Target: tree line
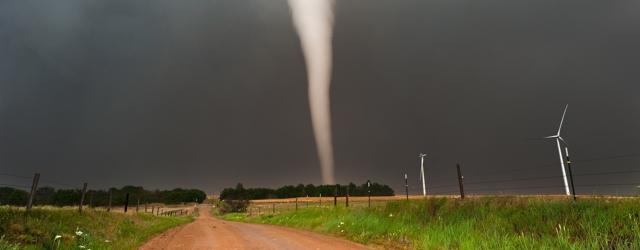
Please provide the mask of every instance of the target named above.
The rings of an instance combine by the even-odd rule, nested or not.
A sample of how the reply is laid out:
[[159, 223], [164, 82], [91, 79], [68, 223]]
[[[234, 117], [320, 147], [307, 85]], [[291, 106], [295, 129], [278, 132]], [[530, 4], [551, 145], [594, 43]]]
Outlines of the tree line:
[[[142, 187], [138, 186], [125, 186], [121, 188], [111, 188], [108, 190], [87, 190], [84, 204], [94, 206], [107, 206], [109, 201], [109, 190], [112, 194], [112, 206], [121, 206], [125, 204], [126, 194], [129, 193], [129, 204], [136, 204], [140, 199], [140, 204], [149, 203], [179, 204], [189, 202], [196, 202], [200, 203], [206, 199], [206, 193], [197, 189], [186, 189], [178, 188], [170, 190], [146, 190]], [[37, 189], [34, 198], [34, 205], [44, 205], [65, 206], [78, 205], [83, 191], [79, 189], [57, 189], [50, 187], [42, 187]], [[0, 205], [10, 205], [21, 206], [26, 205], [29, 193], [25, 190], [8, 187], [0, 187]]]
[[[220, 194], [220, 200], [251, 200], [258, 199], [281, 198], [306, 197], [329, 196], [334, 196], [336, 189], [336, 185], [321, 185], [315, 186], [312, 184], [303, 185], [302, 183], [295, 186], [291, 185], [287, 185], [276, 189], [266, 188], [244, 188], [243, 183], [238, 183], [235, 188], [225, 188]], [[338, 196], [345, 196], [348, 188], [350, 196], [368, 196], [368, 190], [370, 190], [372, 196], [393, 196], [394, 192], [392, 188], [387, 185], [372, 182], [369, 188], [366, 183], [359, 185], [350, 182], [348, 185], [339, 185], [338, 190]]]

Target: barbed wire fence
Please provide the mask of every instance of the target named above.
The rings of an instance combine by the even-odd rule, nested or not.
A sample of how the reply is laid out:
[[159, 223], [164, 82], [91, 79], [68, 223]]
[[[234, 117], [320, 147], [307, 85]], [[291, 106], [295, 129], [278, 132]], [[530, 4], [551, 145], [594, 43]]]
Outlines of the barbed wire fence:
[[[531, 166], [501, 170], [490, 170], [472, 174], [470, 178], [459, 173], [456, 177], [456, 167], [452, 166], [451, 184], [439, 184], [435, 185], [428, 181], [428, 172], [427, 175], [426, 188], [428, 196], [451, 196], [463, 198], [465, 194], [469, 195], [528, 195], [565, 194], [562, 179], [565, 176], [558, 174], [545, 175], [535, 174], [531, 176], [522, 176], [523, 170], [532, 170]], [[273, 214], [290, 211], [296, 211], [302, 207], [313, 207], [328, 208], [343, 204], [342, 206], [377, 206], [387, 202], [378, 200], [372, 201], [361, 200], [349, 203], [349, 197], [324, 197], [323, 201], [317, 199], [321, 197], [308, 197], [302, 200], [294, 200], [288, 199], [284, 201], [263, 202], [252, 204], [245, 212], [250, 215], [265, 214]], [[583, 181], [584, 177], [595, 177], [625, 175], [640, 173], [640, 169], [613, 169], [615, 170], [586, 172], [578, 171], [570, 175], [575, 183], [570, 190], [571, 194], [580, 194], [580, 188], [623, 187], [631, 193], [640, 189], [640, 180], [636, 182], [613, 182], [609, 177], [604, 183], [596, 180]], [[405, 191], [405, 180], [397, 178], [402, 185], [402, 190], [396, 190], [395, 194], [405, 196], [405, 192], [413, 194], [406, 199], [415, 199], [417, 194], [422, 195], [423, 190], [421, 180], [409, 181]], [[573, 160], [574, 164], [585, 164], [619, 159], [640, 157], [640, 154], [624, 154], [597, 158]], [[493, 178], [496, 173], [512, 173], [517, 171], [520, 177], [504, 178]], [[559, 163], [549, 163], [542, 166], [555, 166]], [[582, 195], [592, 195], [585, 191]]]
[[[39, 173], [34, 174], [34, 176], [30, 176], [7, 173], [0, 173], [0, 189], [4, 187], [11, 188], [10, 193], [2, 192], [7, 197], [0, 197], [0, 206], [3, 200], [7, 203], [23, 203], [26, 210], [30, 210], [34, 203], [35, 198], [39, 190], [43, 188], [53, 188], [71, 190], [81, 192], [81, 196], [77, 201], [78, 211], [81, 212], [84, 207], [94, 208], [92, 201], [92, 193], [96, 190], [88, 190], [88, 183], [77, 185], [49, 178], [41, 178]], [[140, 197], [138, 197], [137, 202], [135, 205], [135, 213], [140, 212], [149, 213], [158, 216], [179, 216], [192, 214], [195, 209], [169, 207], [164, 204], [152, 203], [146, 203], [140, 204]], [[134, 205], [129, 198], [129, 193], [126, 193], [126, 197], [124, 205], [122, 205], [122, 212], [127, 213], [130, 209], [129, 207]], [[109, 189], [108, 205], [104, 209], [109, 212], [116, 211], [115, 209], [112, 209], [112, 198], [111, 189]], [[19, 192], [28, 192], [26, 199], [23, 197], [14, 197]], [[86, 196], [89, 192], [88, 205], [86, 202]], [[14, 198], [13, 202], [7, 202]], [[32, 182], [30, 186], [28, 182]]]
[[[545, 184], [553, 180], [561, 181], [564, 175], [540, 175], [510, 178], [491, 178], [496, 174], [519, 172], [518, 175], [522, 175], [523, 172], [527, 171], [535, 170], [535, 168], [529, 167], [514, 168], [495, 170], [481, 170], [481, 174], [476, 173], [471, 175], [473, 180], [465, 176], [464, 180], [459, 180], [464, 184], [466, 192], [481, 194], [500, 194], [509, 193], [509, 191], [519, 191], [513, 194], [529, 194], [536, 195], [542, 193], [534, 191], [561, 190], [566, 186], [555, 184]], [[610, 178], [607, 182], [599, 182], [593, 183], [594, 179], [584, 182], [582, 177], [594, 177], [618, 175], [624, 175], [640, 173], [640, 169], [636, 168], [630, 169], [618, 169], [607, 171], [601, 171], [587, 172], [577, 171], [571, 175], [576, 190], [571, 190], [572, 194], [580, 194], [579, 188], [618, 187], [626, 187], [627, 193], [637, 193], [640, 189], [640, 180], [637, 182], [611, 182]], [[427, 193], [431, 195], [450, 195], [459, 192], [458, 188], [461, 183], [432, 185], [427, 180]], [[623, 154], [610, 156], [594, 158], [573, 160], [571, 162], [575, 164], [586, 164], [610, 160], [634, 158], [640, 157], [640, 154]], [[422, 194], [421, 184], [410, 187], [411, 193], [418, 193]], [[541, 166], [549, 166], [556, 165], [559, 163], [549, 163]], [[565, 160], [565, 164], [570, 163]], [[568, 179], [570, 174], [567, 174]]]
[[[437, 195], [458, 196], [463, 199], [465, 194], [470, 195], [508, 195], [512, 194], [527, 195], [557, 194], [565, 188], [561, 181], [564, 176], [559, 174], [549, 175], [539, 175], [510, 178], [492, 178], [497, 173], [508, 173], [519, 172], [518, 175], [522, 175], [522, 171], [535, 169], [527, 167], [491, 170], [481, 170], [480, 174], [476, 173], [466, 176], [459, 172], [456, 179], [454, 174], [457, 169], [452, 167], [452, 184], [440, 184], [434, 185], [427, 179], [426, 184], [427, 196]], [[301, 208], [312, 207], [333, 207], [343, 204], [347, 207], [377, 206], [385, 203], [387, 200], [365, 200], [361, 197], [351, 197], [351, 205], [348, 192], [346, 196], [312, 197], [302, 197], [278, 202], [256, 203], [246, 209], [248, 214], [255, 214], [276, 213], [286, 211], [296, 211]], [[49, 178], [43, 178], [37, 181], [35, 176], [30, 176], [7, 173], [0, 173], [0, 183], [0, 187], [10, 187], [15, 189], [28, 190], [32, 189], [29, 195], [29, 200], [33, 200], [39, 181], [48, 187], [61, 188], [69, 188], [82, 191], [86, 195], [86, 189], [82, 189], [80, 185], [68, 183]], [[613, 187], [624, 187], [637, 192], [640, 182], [594, 182], [582, 182], [582, 177], [594, 177], [618, 175], [626, 175], [640, 173], [640, 169], [616, 169], [611, 171], [577, 172], [572, 174], [572, 179], [576, 183], [571, 190], [572, 194], [581, 194], [575, 189], [586, 188]], [[640, 157], [640, 154], [622, 154], [612, 156], [573, 160], [574, 164], [586, 164], [611, 160]], [[151, 213], [158, 215], [182, 215], [186, 211], [176, 210], [169, 210], [165, 208], [151, 207]], [[415, 183], [411, 182], [407, 187], [406, 192], [413, 194], [422, 194], [422, 182], [418, 179]], [[84, 203], [84, 199], [80, 199], [78, 207], [80, 211]], [[397, 194], [405, 194], [405, 190], [395, 190]], [[548, 166], [557, 165], [557, 163], [542, 164], [542, 166]], [[7, 182], [1, 181], [9, 178], [15, 181]], [[148, 212], [146, 203], [143, 211]], [[29, 180], [33, 180], [32, 185], [28, 184]], [[402, 185], [406, 184], [403, 178]]]

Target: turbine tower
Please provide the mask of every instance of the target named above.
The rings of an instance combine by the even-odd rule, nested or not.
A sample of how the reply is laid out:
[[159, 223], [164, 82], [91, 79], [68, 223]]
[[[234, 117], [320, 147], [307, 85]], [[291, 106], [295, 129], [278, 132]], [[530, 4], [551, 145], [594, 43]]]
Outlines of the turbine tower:
[[543, 138], [550, 139], [555, 139], [557, 144], [560, 160], [563, 178], [565, 187], [566, 195], [571, 195], [568, 183], [565, 167], [565, 163], [561, 147], [561, 141], [565, 144], [566, 144], [565, 140], [561, 137], [561, 131], [563, 123], [564, 118], [568, 107], [568, 103], [565, 107], [561, 120], [558, 130], [556, 134], [551, 136], [545, 137]]
[[422, 181], [423, 196], [426, 196], [426, 187], [425, 182], [424, 165], [424, 157], [426, 157], [426, 154], [422, 153], [421, 153], [417, 156], [421, 158], [421, 170], [420, 177]]

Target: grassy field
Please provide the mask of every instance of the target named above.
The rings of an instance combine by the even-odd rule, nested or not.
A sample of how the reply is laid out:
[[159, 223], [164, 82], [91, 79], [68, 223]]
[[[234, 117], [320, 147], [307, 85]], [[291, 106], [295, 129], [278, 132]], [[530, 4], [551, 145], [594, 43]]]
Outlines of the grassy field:
[[312, 207], [279, 213], [249, 216], [245, 214], [227, 214], [221, 217], [229, 220], [282, 225], [312, 230], [342, 237], [361, 243], [382, 246], [387, 248], [436, 249], [640, 249], [640, 200], [636, 198], [588, 198], [580, 199], [576, 202], [564, 198], [550, 197], [484, 197], [467, 199], [463, 201], [449, 198], [433, 198], [425, 200], [397, 201], [389, 201], [384, 206], [349, 208], [342, 207], [332, 208], [324, 208]]
[[25, 210], [7, 207], [0, 207], [0, 250], [9, 249], [117, 249], [135, 249], [150, 237], [173, 227], [192, 221], [192, 216], [168, 217], [155, 216], [143, 213], [111, 213], [104, 211], [98, 211], [86, 209], [81, 213], [74, 209], [39, 208], [31, 210], [27, 215]]

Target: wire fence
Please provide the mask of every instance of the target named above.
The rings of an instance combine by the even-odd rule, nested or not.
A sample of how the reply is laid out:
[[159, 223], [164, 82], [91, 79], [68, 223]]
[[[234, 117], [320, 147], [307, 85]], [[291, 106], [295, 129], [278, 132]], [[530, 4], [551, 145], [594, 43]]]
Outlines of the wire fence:
[[[564, 176], [559, 174], [553, 175], [539, 175], [510, 178], [493, 178], [492, 174], [500, 171], [488, 171], [481, 174], [470, 175], [473, 178], [465, 177], [459, 172], [459, 178], [451, 178], [452, 181], [458, 179], [458, 183], [432, 185], [427, 181], [426, 186], [426, 192], [428, 196], [436, 196], [440, 195], [451, 197], [464, 198], [464, 195], [495, 195], [528, 194], [532, 195], [549, 194], [565, 194]], [[249, 215], [273, 214], [296, 211], [302, 208], [312, 207], [317, 208], [332, 208], [336, 206], [349, 207], [378, 207], [391, 200], [404, 199], [397, 196], [392, 199], [380, 199], [376, 197], [370, 202], [364, 197], [352, 197], [350, 202], [347, 197], [325, 197], [326, 201], [317, 201], [318, 197], [292, 201], [291, 199], [256, 202], [252, 203], [245, 212]], [[617, 170], [571, 173], [567, 173], [567, 178], [571, 177], [568, 181], [577, 183], [570, 186], [570, 193], [575, 194], [584, 188], [623, 187], [629, 190], [636, 191], [640, 190], [640, 182], [611, 182], [613, 178], [599, 178], [586, 180], [585, 177], [593, 177], [625, 175], [640, 173], [640, 169], [615, 169]], [[407, 199], [423, 198], [415, 195], [417, 193], [422, 194], [423, 190], [422, 184], [419, 179], [418, 182], [405, 186], [403, 190], [396, 190], [396, 194], [404, 194]], [[574, 161], [582, 163], [634, 157], [640, 156], [640, 154], [627, 154], [609, 157], [605, 157]], [[581, 194], [592, 195], [585, 192]], [[572, 167], [567, 164], [567, 168]], [[402, 180], [403, 185], [406, 180]]]
[[[159, 216], [180, 216], [193, 214], [198, 209], [193, 205], [189, 204], [177, 205], [170, 205], [159, 203], [140, 203], [140, 198], [135, 203], [133, 199], [129, 200], [129, 193], [126, 194], [126, 201], [124, 205], [117, 206], [112, 204], [112, 196], [109, 194], [108, 206], [93, 206], [91, 202], [92, 195], [94, 190], [87, 190], [87, 183], [76, 185], [48, 178], [40, 178], [40, 174], [34, 174], [34, 176], [28, 176], [9, 173], [0, 173], [0, 205], [11, 205], [15, 206], [19, 204], [30, 210], [39, 191], [45, 188], [53, 188], [78, 191], [81, 192], [81, 196], [76, 202], [76, 207], [81, 213], [83, 209], [90, 209], [125, 213], [130, 212], [143, 213], [147, 213]], [[66, 206], [61, 206], [61, 208], [70, 209], [74, 207]], [[11, 189], [2, 191], [3, 187]]]
[[[460, 174], [460, 178], [450, 178], [452, 183], [435, 185], [427, 180], [426, 187], [427, 195], [489, 195], [516, 194], [530, 194], [534, 195], [547, 194], [564, 194], [566, 187], [563, 180], [564, 176], [559, 174], [551, 175], [544, 175], [522, 176], [524, 169], [529, 170], [533, 168], [516, 168], [505, 170], [489, 170], [471, 174], [467, 176]], [[375, 198], [371, 201], [362, 197], [352, 197], [349, 204], [346, 197], [326, 197], [322, 198], [316, 197], [303, 197], [295, 200], [253, 203], [247, 209], [247, 213], [254, 214], [275, 213], [285, 211], [292, 211], [306, 207], [329, 208], [341, 204], [353, 207], [374, 207], [385, 203], [390, 199], [383, 199]], [[595, 188], [608, 188], [612, 187], [621, 188], [628, 194], [637, 193], [640, 189], [640, 180], [636, 182], [631, 181], [611, 182], [612, 178], [597, 178], [605, 176], [628, 175], [640, 173], [640, 169], [615, 169], [610, 171], [576, 172], [567, 176], [574, 184], [570, 191], [573, 194], [587, 194]], [[35, 177], [11, 173], [0, 173], [0, 187], [7, 187], [29, 191], [33, 194], [30, 190], [35, 186], [31, 181]], [[623, 154], [611, 156], [585, 159], [572, 161], [573, 164], [581, 164], [620, 159], [640, 157], [640, 154]], [[69, 183], [49, 178], [43, 178], [38, 181], [44, 186], [82, 190], [81, 185]], [[414, 194], [423, 192], [422, 184], [418, 182], [407, 186], [402, 190], [396, 190], [396, 194]], [[160, 208], [154, 206], [150, 208], [145, 204], [144, 211], [160, 215], [164, 213], [174, 215], [184, 213], [171, 210], [167, 207]], [[493, 178], [494, 173], [517, 172], [518, 177], [508, 178]], [[84, 201], [80, 201], [81, 207]]]

